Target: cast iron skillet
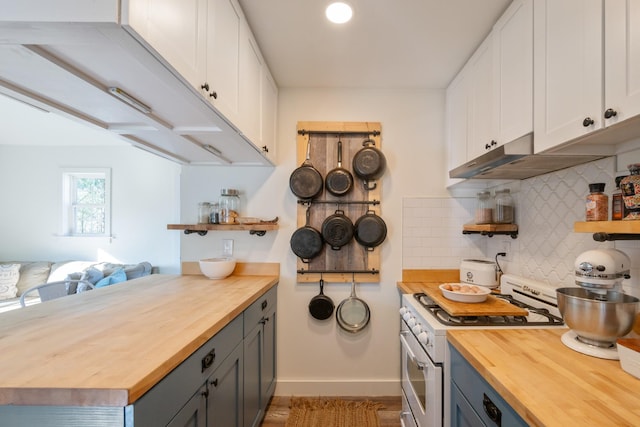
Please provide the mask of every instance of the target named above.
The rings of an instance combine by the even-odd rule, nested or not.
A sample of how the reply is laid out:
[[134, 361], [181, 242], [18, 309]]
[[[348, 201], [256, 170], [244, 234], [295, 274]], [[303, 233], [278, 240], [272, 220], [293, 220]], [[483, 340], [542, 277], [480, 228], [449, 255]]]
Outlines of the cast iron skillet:
[[325, 242], [334, 250], [338, 250], [352, 240], [353, 236], [353, 222], [346, 216], [345, 216], [343, 211], [338, 209], [334, 214], [325, 219], [322, 225], [322, 236]]
[[344, 196], [352, 189], [353, 183], [353, 175], [346, 169], [342, 168], [342, 141], [338, 140], [337, 163], [337, 167], [328, 172], [325, 178], [325, 187], [333, 196]]
[[387, 233], [386, 222], [372, 210], [368, 210], [366, 213], [357, 219], [354, 225], [354, 239], [368, 250], [373, 250], [373, 248], [381, 244], [385, 240]]
[[294, 232], [290, 240], [290, 246], [295, 255], [299, 257], [304, 263], [308, 263], [310, 259], [314, 258], [319, 255], [323, 248], [323, 238], [320, 232], [311, 226], [310, 225], [310, 205], [306, 211], [306, 221], [305, 225]]
[[300, 199], [307, 200], [313, 199], [322, 193], [324, 181], [320, 173], [312, 164], [310, 160], [310, 138], [307, 142], [307, 147], [306, 158], [302, 165], [295, 169], [291, 174], [289, 183], [291, 191]]
[[332, 300], [327, 296], [323, 293], [324, 281], [322, 278], [319, 282], [320, 288], [320, 293], [312, 298], [309, 304], [309, 310], [311, 315], [315, 318], [319, 320], [325, 320], [331, 317], [333, 313], [334, 308], [334, 304]]
[[368, 324], [370, 320], [370, 310], [366, 302], [356, 296], [355, 285], [355, 280], [352, 284], [350, 297], [342, 301], [336, 310], [336, 320], [339, 326], [344, 330], [350, 333], [357, 333], [364, 329]]
[[352, 162], [353, 170], [356, 175], [363, 180], [364, 188], [368, 191], [376, 188], [376, 182], [370, 183], [370, 181], [380, 178], [384, 173], [386, 165], [386, 159], [383, 153], [375, 147], [375, 141], [371, 139], [367, 139], [362, 143], [363, 147], [354, 156]]

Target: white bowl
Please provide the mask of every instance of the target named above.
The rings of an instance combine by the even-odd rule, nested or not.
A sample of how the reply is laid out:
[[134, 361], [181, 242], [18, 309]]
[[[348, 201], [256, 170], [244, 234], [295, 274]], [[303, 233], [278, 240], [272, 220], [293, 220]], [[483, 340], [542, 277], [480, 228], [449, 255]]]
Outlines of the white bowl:
[[635, 377], [640, 379], [640, 339], [622, 338], [617, 340], [617, 348], [621, 366], [623, 370]]
[[[453, 301], [468, 303], [475, 303], [484, 302], [491, 291], [489, 288], [476, 285], [470, 285], [458, 283], [447, 283], [439, 285], [439, 287], [444, 297]], [[460, 289], [458, 290], [451, 290], [446, 288]]]
[[199, 261], [200, 270], [205, 276], [211, 279], [222, 279], [228, 277], [232, 273], [234, 269], [236, 264], [236, 260], [234, 258], [224, 257], [216, 258], [203, 259]]

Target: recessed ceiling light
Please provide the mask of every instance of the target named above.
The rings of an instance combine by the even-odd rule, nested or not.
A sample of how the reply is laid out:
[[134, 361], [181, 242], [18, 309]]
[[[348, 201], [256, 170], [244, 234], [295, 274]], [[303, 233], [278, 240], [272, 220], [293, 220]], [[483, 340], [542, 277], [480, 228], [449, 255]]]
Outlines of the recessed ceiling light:
[[327, 7], [326, 11], [326, 15], [329, 20], [334, 23], [340, 24], [348, 22], [351, 18], [353, 14], [352, 9], [349, 5], [343, 2], [334, 2]]

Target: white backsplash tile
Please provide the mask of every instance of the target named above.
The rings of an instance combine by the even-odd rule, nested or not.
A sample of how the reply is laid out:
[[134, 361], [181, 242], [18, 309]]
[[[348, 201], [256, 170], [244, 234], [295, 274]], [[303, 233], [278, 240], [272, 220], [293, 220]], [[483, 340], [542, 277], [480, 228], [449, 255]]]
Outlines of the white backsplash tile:
[[636, 241], [596, 242], [589, 233], [573, 233], [574, 222], [585, 220], [585, 198], [589, 191], [588, 183], [606, 182], [605, 192], [610, 196], [613, 190], [616, 165], [615, 158], [611, 157], [521, 181], [518, 192], [512, 194], [516, 208], [515, 215], [519, 230], [517, 240], [500, 234], [490, 238], [476, 234], [462, 235], [462, 226], [473, 221], [476, 201], [472, 198], [403, 198], [403, 269], [456, 269], [463, 258], [493, 258], [508, 247], [507, 256], [497, 258], [503, 271], [550, 283], [559, 286], [570, 286], [574, 284], [573, 267], [575, 258], [585, 250], [616, 247], [629, 255], [632, 262], [631, 279], [624, 281], [625, 291], [640, 298], [640, 243]]

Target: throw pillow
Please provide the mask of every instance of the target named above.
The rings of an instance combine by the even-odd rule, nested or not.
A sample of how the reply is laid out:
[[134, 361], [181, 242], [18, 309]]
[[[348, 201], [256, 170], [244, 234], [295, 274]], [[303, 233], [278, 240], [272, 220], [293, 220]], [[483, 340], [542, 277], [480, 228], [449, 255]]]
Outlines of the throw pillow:
[[0, 265], [0, 300], [15, 298], [17, 294], [17, 285], [19, 277], [20, 264], [8, 264], [4, 265]]
[[103, 272], [94, 267], [90, 267], [85, 270], [81, 275], [79, 279], [88, 281], [89, 282], [94, 285], [99, 281], [104, 278], [104, 276]]
[[118, 267], [113, 273], [106, 277], [98, 281], [95, 285], [96, 289], [97, 288], [108, 286], [118, 283], [126, 281], [127, 279], [124, 269]]

